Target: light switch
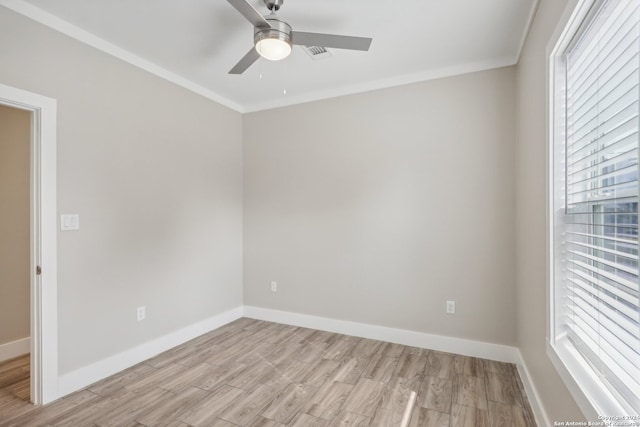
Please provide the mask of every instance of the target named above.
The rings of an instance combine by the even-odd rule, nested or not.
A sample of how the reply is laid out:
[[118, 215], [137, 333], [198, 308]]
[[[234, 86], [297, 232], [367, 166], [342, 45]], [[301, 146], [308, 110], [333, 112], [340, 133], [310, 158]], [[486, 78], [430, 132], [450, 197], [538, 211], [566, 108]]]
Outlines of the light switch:
[[79, 214], [61, 214], [61, 231], [79, 230]]

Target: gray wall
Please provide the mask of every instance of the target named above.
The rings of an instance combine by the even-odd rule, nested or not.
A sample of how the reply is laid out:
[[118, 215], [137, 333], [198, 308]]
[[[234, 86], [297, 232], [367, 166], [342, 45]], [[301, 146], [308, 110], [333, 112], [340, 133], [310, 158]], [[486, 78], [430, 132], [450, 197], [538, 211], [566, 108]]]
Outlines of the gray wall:
[[[244, 162], [244, 304], [515, 346], [515, 195], [514, 191], [515, 69], [511, 67], [244, 115], [243, 124]], [[445, 315], [445, 301], [449, 298], [457, 301], [457, 315]], [[270, 280], [278, 281], [278, 293], [269, 292]]]
[[562, 13], [569, 1], [542, 0], [525, 45], [517, 70], [517, 144], [516, 153], [517, 175], [517, 252], [518, 344], [551, 421], [582, 420], [583, 416], [546, 354], [546, 342], [548, 319], [546, 305], [547, 286], [546, 277], [547, 260], [545, 210], [547, 193], [546, 188], [546, 77], [547, 73], [546, 50], [553, 32], [558, 25]]
[[[60, 213], [80, 213], [81, 231], [59, 233], [59, 287], [60, 371], [64, 373], [242, 304], [243, 258], [242, 144], [244, 140], [244, 300], [246, 304], [451, 336], [520, 346], [551, 419], [578, 419], [582, 416], [546, 356], [545, 243], [545, 47], [567, 1], [542, 0], [518, 67], [493, 70], [241, 116], [225, 108], [48, 29], [0, 7], [0, 82], [58, 99], [58, 200]], [[458, 315], [444, 315], [444, 300], [456, 299]], [[135, 322], [136, 306], [147, 305], [147, 321]], [[268, 291], [271, 279], [279, 281], [278, 293]]]
[[[72, 232], [58, 232], [59, 275], [58, 280], [60, 374], [65, 373], [212, 316], [242, 304], [242, 168], [241, 114], [237, 113], [0, 7], [0, 82], [58, 99], [58, 213], [79, 213], [81, 230]], [[147, 320], [136, 322], [136, 306], [147, 305]]]
[[30, 113], [26, 111], [7, 107], [0, 105], [0, 345], [30, 336], [30, 322], [29, 318], [30, 302], [30, 278], [29, 274], [30, 264], [30, 191], [29, 186], [30, 154]]

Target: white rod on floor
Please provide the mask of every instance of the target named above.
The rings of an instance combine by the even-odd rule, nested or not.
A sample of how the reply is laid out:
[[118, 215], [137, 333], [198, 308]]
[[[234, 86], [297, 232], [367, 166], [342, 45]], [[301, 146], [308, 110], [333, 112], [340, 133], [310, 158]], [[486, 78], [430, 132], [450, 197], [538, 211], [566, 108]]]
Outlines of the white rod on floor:
[[415, 404], [416, 398], [417, 396], [415, 391], [412, 391], [409, 398], [401, 423], [401, 427], [407, 427], [411, 419], [413, 408]]

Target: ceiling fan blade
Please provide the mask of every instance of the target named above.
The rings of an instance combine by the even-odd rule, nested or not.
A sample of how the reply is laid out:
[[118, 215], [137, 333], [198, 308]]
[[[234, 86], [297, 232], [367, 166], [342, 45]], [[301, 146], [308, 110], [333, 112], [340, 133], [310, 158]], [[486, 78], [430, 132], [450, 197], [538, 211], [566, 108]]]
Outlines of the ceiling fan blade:
[[329, 48], [334, 48], [365, 51], [368, 51], [372, 40], [371, 38], [358, 37], [338, 35], [293, 31], [292, 34], [292, 40], [294, 45], [314, 46]]
[[239, 12], [255, 27], [264, 27], [269, 28], [272, 26], [264, 18], [261, 13], [245, 0], [228, 0], [229, 3]]
[[229, 74], [241, 74], [253, 64], [260, 56], [253, 46], [250, 51], [229, 71]]

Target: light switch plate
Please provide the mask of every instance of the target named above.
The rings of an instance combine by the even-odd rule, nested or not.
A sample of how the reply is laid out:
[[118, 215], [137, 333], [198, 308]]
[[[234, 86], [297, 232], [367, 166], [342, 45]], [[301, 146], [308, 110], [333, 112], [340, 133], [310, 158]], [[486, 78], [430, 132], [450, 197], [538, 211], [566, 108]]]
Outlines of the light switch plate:
[[62, 214], [60, 217], [60, 227], [61, 231], [66, 231], [79, 230], [79, 214]]

